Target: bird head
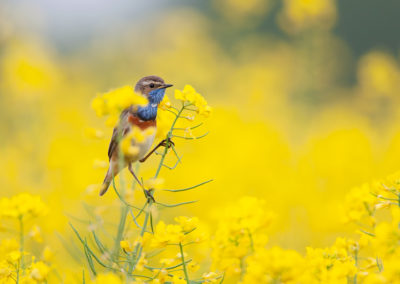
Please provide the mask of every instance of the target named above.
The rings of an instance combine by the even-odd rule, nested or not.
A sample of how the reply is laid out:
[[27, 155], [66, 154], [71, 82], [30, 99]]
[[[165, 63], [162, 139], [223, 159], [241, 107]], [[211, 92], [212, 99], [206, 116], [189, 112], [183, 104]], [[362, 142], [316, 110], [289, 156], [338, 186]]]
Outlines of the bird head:
[[163, 79], [157, 76], [148, 76], [144, 77], [138, 81], [135, 87], [135, 92], [142, 94], [146, 96], [150, 103], [154, 103], [159, 104], [162, 100], [164, 96], [165, 92], [165, 89], [170, 87], [174, 85], [170, 84], [166, 84]]

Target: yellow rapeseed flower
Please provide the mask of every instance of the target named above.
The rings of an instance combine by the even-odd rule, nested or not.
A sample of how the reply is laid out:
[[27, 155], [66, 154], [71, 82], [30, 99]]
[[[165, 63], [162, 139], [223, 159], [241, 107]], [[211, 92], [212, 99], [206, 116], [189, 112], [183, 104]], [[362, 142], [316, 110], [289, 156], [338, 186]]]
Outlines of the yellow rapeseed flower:
[[211, 108], [206, 101], [203, 96], [198, 93], [197, 92], [193, 87], [189, 85], [185, 85], [184, 89], [182, 91], [178, 90], [175, 90], [175, 98], [184, 102], [187, 102], [195, 106], [198, 113], [206, 117], [210, 115], [212, 109]]
[[169, 97], [165, 94], [163, 98], [163, 99], [159, 105], [160, 108], [164, 110], [167, 109], [171, 108], [172, 107]]
[[176, 275], [174, 275], [171, 280], [173, 284], [185, 284], [187, 283], [186, 280], [181, 277], [180, 277]]
[[133, 88], [130, 86], [124, 86], [119, 88], [115, 89], [103, 94], [98, 95], [95, 99], [92, 100], [92, 107], [95, 111], [98, 116], [103, 116], [111, 114], [119, 114], [123, 110], [131, 106], [143, 106], [147, 104], [148, 100], [143, 96], [134, 92]]
[[322, 27], [329, 28], [333, 25], [336, 20], [336, 6], [334, 0], [285, 0], [284, 2], [282, 15], [281, 16], [283, 27], [285, 30], [297, 32], [311, 27], [318, 28]]
[[148, 262], [146, 258], [145, 257], [145, 253], [142, 253], [136, 265], [136, 269], [139, 271], [143, 271], [144, 270], [144, 266], [147, 265]]
[[0, 199], [0, 217], [7, 218], [37, 217], [46, 214], [47, 208], [39, 196], [33, 196], [27, 193], [22, 193], [9, 198], [4, 198]]
[[35, 241], [42, 244], [43, 240], [40, 228], [39, 226], [35, 225], [35, 227], [34, 225], [29, 233], [29, 237], [33, 239]]
[[30, 274], [31, 278], [37, 281], [45, 281], [50, 271], [50, 267], [44, 263], [40, 261], [32, 264], [30, 268], [31, 268], [31, 272]]
[[206, 283], [216, 283], [217, 281], [218, 274], [214, 272], [210, 272], [202, 274], [202, 278], [205, 282]]
[[120, 242], [120, 246], [124, 251], [128, 252], [132, 252], [134, 248], [134, 246], [132, 246], [130, 242], [126, 240], [124, 240]]
[[169, 244], [177, 244], [183, 241], [184, 237], [184, 234], [181, 227], [182, 226], [171, 224], [166, 225], [163, 221], [160, 221], [156, 226], [154, 231], [154, 235], [152, 239], [151, 246], [154, 247], [164, 247], [168, 245]]
[[184, 216], [178, 216], [180, 217], [175, 217], [175, 219], [174, 219], [181, 227], [184, 232], [189, 232], [193, 230], [198, 226], [199, 220], [197, 217], [192, 217], [192, 218]]
[[100, 273], [102, 274], [98, 274], [96, 278], [92, 283], [95, 284], [120, 284], [125, 283], [115, 274], [110, 273], [104, 274], [106, 273]]
[[154, 127], [150, 127], [142, 131], [139, 127], [135, 126], [134, 126], [128, 134], [122, 139], [121, 144], [121, 149], [125, 156], [134, 156], [138, 155], [140, 150], [139, 146], [133, 145], [136, 144], [140, 144], [145, 142], [149, 137], [154, 135], [156, 131]]
[[164, 183], [165, 182], [163, 178], [150, 178], [144, 182], [144, 186], [149, 189], [156, 189], [154, 190], [161, 189], [163, 187]]

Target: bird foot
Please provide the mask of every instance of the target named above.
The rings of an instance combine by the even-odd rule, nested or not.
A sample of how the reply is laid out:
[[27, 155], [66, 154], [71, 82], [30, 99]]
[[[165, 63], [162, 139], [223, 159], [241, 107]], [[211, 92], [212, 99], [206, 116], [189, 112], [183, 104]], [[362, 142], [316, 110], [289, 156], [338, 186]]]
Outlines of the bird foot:
[[168, 138], [162, 141], [151, 151], [143, 158], [138, 161], [142, 163], [145, 162], [159, 147], [163, 146], [164, 147], [168, 147], [168, 149], [175, 145], [173, 141], [169, 138]]
[[[175, 144], [171, 139], [172, 138], [166, 138], [168, 139], [164, 139], [161, 143], [161, 146], [171, 148], [171, 147], [176, 145]], [[167, 143], [168, 141], [168, 145], [167, 147]]]
[[146, 190], [148, 189], [143, 189], [146, 199], [147, 197], [148, 204], [151, 200], [154, 204], [155, 202], [155, 200], [152, 193], [153, 191], [152, 189]]

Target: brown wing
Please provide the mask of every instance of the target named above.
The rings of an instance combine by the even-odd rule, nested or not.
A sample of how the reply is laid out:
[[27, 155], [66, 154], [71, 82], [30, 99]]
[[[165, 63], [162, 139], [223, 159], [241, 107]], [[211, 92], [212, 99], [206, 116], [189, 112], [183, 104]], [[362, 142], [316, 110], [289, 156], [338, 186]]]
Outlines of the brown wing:
[[113, 130], [112, 138], [111, 139], [108, 150], [108, 156], [110, 161], [112, 154], [117, 146], [117, 138], [118, 134], [116, 133], [118, 133], [117, 128], [119, 127], [115, 127]]
[[129, 107], [129, 109], [126, 109], [121, 113], [120, 118], [119, 125], [114, 128], [113, 131], [112, 137], [110, 142], [108, 150], [108, 154], [109, 160], [110, 160], [113, 153], [117, 147], [118, 145], [118, 141], [120, 136], [123, 136], [130, 131], [130, 124], [128, 120], [129, 115], [133, 112], [132, 111]]

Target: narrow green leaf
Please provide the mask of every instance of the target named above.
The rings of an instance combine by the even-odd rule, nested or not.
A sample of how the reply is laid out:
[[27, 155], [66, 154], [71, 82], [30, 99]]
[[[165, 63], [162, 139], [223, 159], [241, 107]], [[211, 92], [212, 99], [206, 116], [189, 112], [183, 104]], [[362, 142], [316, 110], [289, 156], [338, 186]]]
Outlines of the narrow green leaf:
[[188, 129], [193, 130], [191, 129], [195, 129], [199, 127], [205, 123], [203, 122], [200, 123], [194, 126], [185, 128], [179, 128], [179, 127], [177, 128], [173, 128], [173, 130], [180, 130], [184, 131]]
[[134, 208], [138, 210], [139, 210], [141, 209], [137, 207], [128, 203], [120, 194], [116, 187], [114, 178], [112, 184], [114, 190], [121, 202], [123, 202], [126, 206]]
[[156, 203], [156, 204], [166, 207], [170, 208], [175, 207], [176, 207], [189, 204], [197, 202], [197, 200], [193, 200], [195, 201], [181, 202], [183, 203], [173, 204], [165, 204], [157, 202]]
[[360, 229], [360, 231], [370, 236], [375, 237], [375, 234], [368, 232], [364, 230]]
[[213, 179], [209, 179], [211, 180], [208, 180], [204, 182], [198, 184], [187, 188], [179, 189], [163, 189], [163, 191], [175, 192], [179, 192], [186, 191], [199, 187], [212, 181], [213, 181]]
[[[178, 267], [183, 265], [183, 263], [179, 263], [179, 264], [173, 266], [167, 267], [157, 267], [145, 266], [147, 265], [143, 266], [147, 269], [152, 270], [159, 270], [164, 269], [169, 270], [174, 269]], [[186, 259], [185, 264], [191, 263], [190, 262], [193, 260], [191, 259], [187, 260]]]
[[219, 284], [222, 284], [225, 278], [225, 272], [222, 276], [222, 278]]
[[153, 221], [153, 216], [151, 211], [149, 212], [150, 214], [150, 225], [152, 234], [154, 234]]
[[134, 215], [133, 211], [131, 209], [130, 211], [130, 215], [131, 215], [133, 220], [135, 224], [138, 228], [142, 229], [142, 228], [137, 221], [135, 216]]
[[210, 132], [206, 132], [206, 133], [200, 136], [194, 137], [188, 137], [176, 135], [173, 135], [173, 137], [178, 138], [189, 140], [195, 140], [200, 139], [208, 135], [209, 133]]
[[94, 276], [98, 275], [97, 274], [94, 266], [93, 261], [87, 249], [87, 246], [86, 241], [85, 239], [84, 249], [85, 255], [88, 262], [90, 268]]
[[96, 244], [99, 250], [103, 255], [107, 250], [101, 242], [97, 236], [94, 230], [93, 229], [92, 233]]
[[71, 227], [74, 231], [77, 236], [81, 242], [87, 250], [88, 254], [89, 252], [97, 262], [104, 267], [107, 268], [115, 270], [116, 269], [112, 269], [114, 268], [109, 267], [102, 262], [93, 252], [87, 244], [86, 241], [84, 241], [78, 232], [73, 226], [71, 223], [69, 223]]

